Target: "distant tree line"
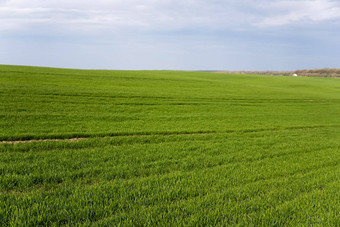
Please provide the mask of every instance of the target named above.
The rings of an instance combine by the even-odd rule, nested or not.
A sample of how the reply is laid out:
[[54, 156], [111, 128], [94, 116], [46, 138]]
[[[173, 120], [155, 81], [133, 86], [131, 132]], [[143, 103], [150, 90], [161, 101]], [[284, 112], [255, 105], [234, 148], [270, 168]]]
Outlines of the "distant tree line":
[[323, 69], [314, 69], [306, 70], [286, 71], [217, 71], [215, 72], [221, 73], [240, 74], [259, 75], [275, 75], [292, 76], [293, 74], [297, 74], [298, 76], [307, 77], [340, 77], [340, 69], [330, 69], [327, 68]]

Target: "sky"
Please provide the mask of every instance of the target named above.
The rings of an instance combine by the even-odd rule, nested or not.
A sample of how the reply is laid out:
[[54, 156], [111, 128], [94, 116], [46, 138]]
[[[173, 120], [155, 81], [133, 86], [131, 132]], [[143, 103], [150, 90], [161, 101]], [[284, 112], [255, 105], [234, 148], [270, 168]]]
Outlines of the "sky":
[[165, 69], [172, 70], [286, 70], [328, 68], [340, 68], [340, 1], [326, 0], [187, 0], [27, 0], [0, 0], [0, 64], [28, 65], [88, 69], [161, 70]]

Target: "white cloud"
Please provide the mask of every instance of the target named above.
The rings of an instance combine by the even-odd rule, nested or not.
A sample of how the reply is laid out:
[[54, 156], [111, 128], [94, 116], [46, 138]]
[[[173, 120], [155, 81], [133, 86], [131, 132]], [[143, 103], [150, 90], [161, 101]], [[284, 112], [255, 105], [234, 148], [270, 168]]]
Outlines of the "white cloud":
[[154, 31], [169, 31], [191, 29], [211, 30], [244, 29], [255, 27], [267, 28], [268, 27], [316, 22], [338, 19], [340, 18], [340, 4], [330, 0], [303, 0], [299, 1], [285, 0], [272, 1], [268, 0], [260, 0], [254, 1], [246, 0], [242, 1], [232, 0], [98, 0], [94, 1], [90, 0], [8, 0], [0, 1], [0, 31], [7, 31], [31, 29], [38, 29], [42, 27], [52, 27], [56, 30], [81, 31], [89, 32], [94, 30], [113, 31], [131, 30]]
[[25, 1], [21, 0], [9, 0], [0, 4], [0, 30], [24, 28], [28, 26], [38, 26], [42, 24], [58, 25], [62, 28], [80, 29], [88, 25], [93, 28], [102, 29], [131, 29], [154, 30], [173, 30], [190, 28], [217, 29], [221, 29], [231, 27], [237, 27], [241, 24], [246, 24], [253, 18], [237, 8], [238, 2], [234, 0], [229, 1], [185, 0], [117, 0], [113, 1], [103, 0], [91, 1], [85, 0], [61, 1], [51, 0], [48, 1], [40, 0]]
[[295, 1], [289, 0], [291, 1], [278, 1], [270, 2], [266, 7], [266, 9], [270, 15], [266, 16], [263, 20], [256, 24], [261, 27], [269, 27], [286, 25], [295, 24], [302, 24], [318, 22], [340, 19], [340, 4], [337, 2], [326, 0], [309, 0]]

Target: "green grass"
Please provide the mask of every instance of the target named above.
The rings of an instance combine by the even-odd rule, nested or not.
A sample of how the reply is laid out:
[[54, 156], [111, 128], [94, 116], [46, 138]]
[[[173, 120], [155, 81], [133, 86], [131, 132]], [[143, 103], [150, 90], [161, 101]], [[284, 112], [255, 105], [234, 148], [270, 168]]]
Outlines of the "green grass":
[[196, 225], [285, 226], [340, 226], [340, 83], [338, 78], [302, 78], [274, 76], [234, 75], [194, 72], [160, 71], [120, 71], [78, 70], [1, 65], [0, 73], [0, 141], [40, 139], [89, 138], [77, 141], [46, 141], [14, 144], [0, 143], [0, 226], [16, 225], [29, 226], [45, 225], [124, 226], [165, 226]]

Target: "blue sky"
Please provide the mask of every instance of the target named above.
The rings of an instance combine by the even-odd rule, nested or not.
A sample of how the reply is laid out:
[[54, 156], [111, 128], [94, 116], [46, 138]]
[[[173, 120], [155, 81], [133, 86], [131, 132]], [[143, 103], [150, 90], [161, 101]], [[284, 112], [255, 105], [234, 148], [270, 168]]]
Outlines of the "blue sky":
[[159, 69], [182, 70], [288, 70], [318, 68], [340, 68], [340, 1], [324, 0], [279, 0], [275, 1], [265, 0], [117, 0], [29, 0], [0, 0], [0, 64], [11, 64], [93, 69]]

